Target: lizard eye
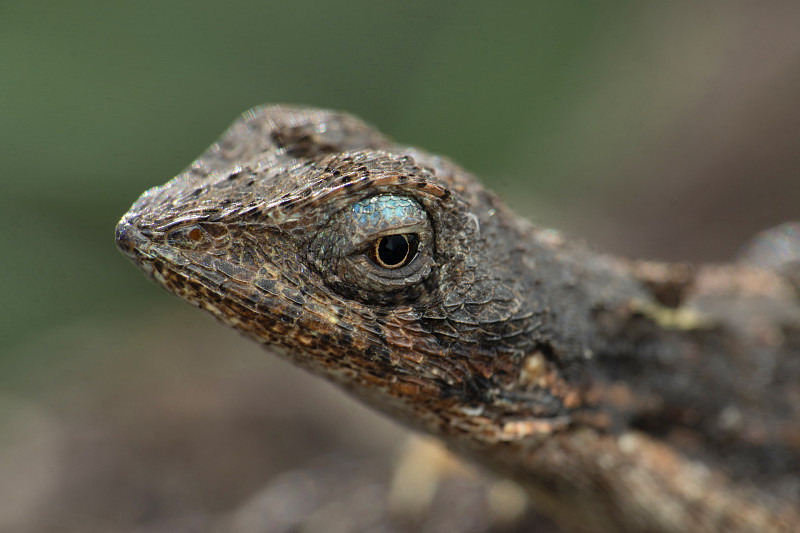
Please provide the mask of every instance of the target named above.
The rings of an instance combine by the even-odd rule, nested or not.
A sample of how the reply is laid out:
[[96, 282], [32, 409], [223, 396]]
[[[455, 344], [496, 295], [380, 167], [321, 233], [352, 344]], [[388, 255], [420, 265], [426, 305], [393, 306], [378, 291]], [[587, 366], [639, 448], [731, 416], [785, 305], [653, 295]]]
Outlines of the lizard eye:
[[396, 293], [417, 294], [422, 280], [429, 275], [433, 266], [434, 235], [427, 213], [420, 203], [410, 197], [393, 194], [382, 194], [357, 200], [334, 215], [312, 242], [309, 251], [311, 260], [329, 284], [346, 295], [372, 300], [392, 299]]
[[419, 238], [416, 234], [394, 234], [384, 236], [374, 241], [367, 254], [370, 259], [377, 265], [386, 269], [395, 269], [400, 268], [410, 263], [416, 255]]

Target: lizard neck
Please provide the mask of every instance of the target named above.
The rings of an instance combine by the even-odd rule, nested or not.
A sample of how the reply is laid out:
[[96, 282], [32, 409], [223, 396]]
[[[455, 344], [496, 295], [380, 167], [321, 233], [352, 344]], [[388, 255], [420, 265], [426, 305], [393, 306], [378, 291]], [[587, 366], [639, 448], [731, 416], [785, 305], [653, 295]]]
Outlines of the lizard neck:
[[[536, 228], [510, 217], [493, 222], [481, 217], [481, 238], [495, 243], [489, 268], [497, 285], [513, 295], [512, 313], [501, 325], [484, 324], [486, 342], [466, 351], [461, 344], [436, 363], [447, 368], [460, 365], [470, 368], [456, 393], [441, 395], [419, 416], [423, 402], [412, 396], [413, 416], [400, 417], [444, 439], [452, 447], [520, 481], [536, 496], [537, 502], [564, 523], [591, 524], [598, 530], [628, 530], [622, 517], [639, 511], [621, 508], [629, 501], [648, 508], [666, 501], [684, 502], [690, 489], [724, 495], [704, 509], [711, 517], [727, 505], [739, 509], [743, 518], [732, 530], [797, 520], [795, 509], [762, 507], [760, 496], [743, 488], [756, 481], [761, 488], [793, 499], [792, 477], [787, 475], [787, 464], [797, 465], [800, 407], [795, 401], [800, 375], [800, 319], [796, 293], [787, 279], [772, 272], [737, 265], [693, 267], [683, 264], [632, 262], [598, 254], [550, 230]], [[673, 523], [679, 532], [690, 522], [653, 511], [653, 524]], [[635, 478], [642, 461], [651, 461], [648, 481]], [[717, 475], [698, 481], [698, 463]], [[470, 303], [469, 291], [464, 289], [458, 300]], [[580, 513], [566, 502], [583, 501]], [[489, 303], [483, 312], [499, 314]]]

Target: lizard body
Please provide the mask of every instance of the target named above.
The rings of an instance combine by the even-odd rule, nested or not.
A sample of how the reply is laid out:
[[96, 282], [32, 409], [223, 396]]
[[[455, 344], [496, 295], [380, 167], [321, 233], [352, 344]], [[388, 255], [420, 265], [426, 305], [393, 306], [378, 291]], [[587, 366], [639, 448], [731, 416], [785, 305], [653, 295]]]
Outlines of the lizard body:
[[742, 264], [700, 267], [623, 260], [600, 254], [549, 229], [537, 227], [514, 215], [473, 177], [448, 160], [394, 143], [349, 114], [291, 107], [267, 106], [250, 110], [184, 172], [166, 184], [145, 192], [116, 226], [117, 246], [155, 282], [307, 370], [333, 381], [358, 398], [413, 427], [443, 439], [451, 448], [523, 483], [540, 508], [567, 527], [585, 531], [800, 531], [800, 302], [796, 260], [764, 267]]

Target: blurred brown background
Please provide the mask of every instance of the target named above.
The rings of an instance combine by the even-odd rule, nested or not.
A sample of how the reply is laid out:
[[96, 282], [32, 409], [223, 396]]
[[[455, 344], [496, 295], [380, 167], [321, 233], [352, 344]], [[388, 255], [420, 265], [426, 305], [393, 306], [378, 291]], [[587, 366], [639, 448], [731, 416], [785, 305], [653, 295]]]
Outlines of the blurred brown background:
[[498, 481], [469, 477], [458, 470], [412, 512], [397, 512], [398, 460], [406, 432], [291, 368], [148, 283], [113, 247], [113, 225], [140, 193], [178, 173], [248, 107], [265, 102], [301, 103], [352, 111], [400, 141], [448, 155], [478, 175], [522, 213], [541, 223], [564, 229], [612, 252], [659, 259], [728, 260], [755, 232], [800, 215], [800, 4], [796, 2], [618, 2], [589, 5], [554, 2], [494, 4], [483, 2], [164, 2], [112, 3], [86, 0], [66, 3], [4, 2], [0, 8], [0, 225], [0, 531], [524, 531], [539, 523], [531, 509], [497, 507]]

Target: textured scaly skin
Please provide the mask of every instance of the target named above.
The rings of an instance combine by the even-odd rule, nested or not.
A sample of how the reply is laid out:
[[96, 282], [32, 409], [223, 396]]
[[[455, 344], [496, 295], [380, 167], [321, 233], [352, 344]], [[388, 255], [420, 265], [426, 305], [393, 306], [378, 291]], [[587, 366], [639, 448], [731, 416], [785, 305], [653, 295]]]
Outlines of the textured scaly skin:
[[[582, 245], [516, 217], [474, 178], [448, 160], [396, 144], [350, 115], [314, 109], [268, 106], [251, 109], [180, 176], [143, 194], [116, 227], [117, 246], [156, 283], [305, 369], [331, 380], [368, 404], [417, 429], [438, 436], [452, 448], [525, 485], [540, 508], [570, 529], [588, 531], [710, 532], [715, 531], [800, 531], [800, 308], [797, 269], [781, 272], [739, 265], [701, 267], [624, 261], [595, 253]], [[417, 228], [421, 248], [408, 267], [391, 274], [378, 269], [358, 245], [370, 232], [347, 217], [355, 201], [384, 196], [408, 198], [428, 216]]]

